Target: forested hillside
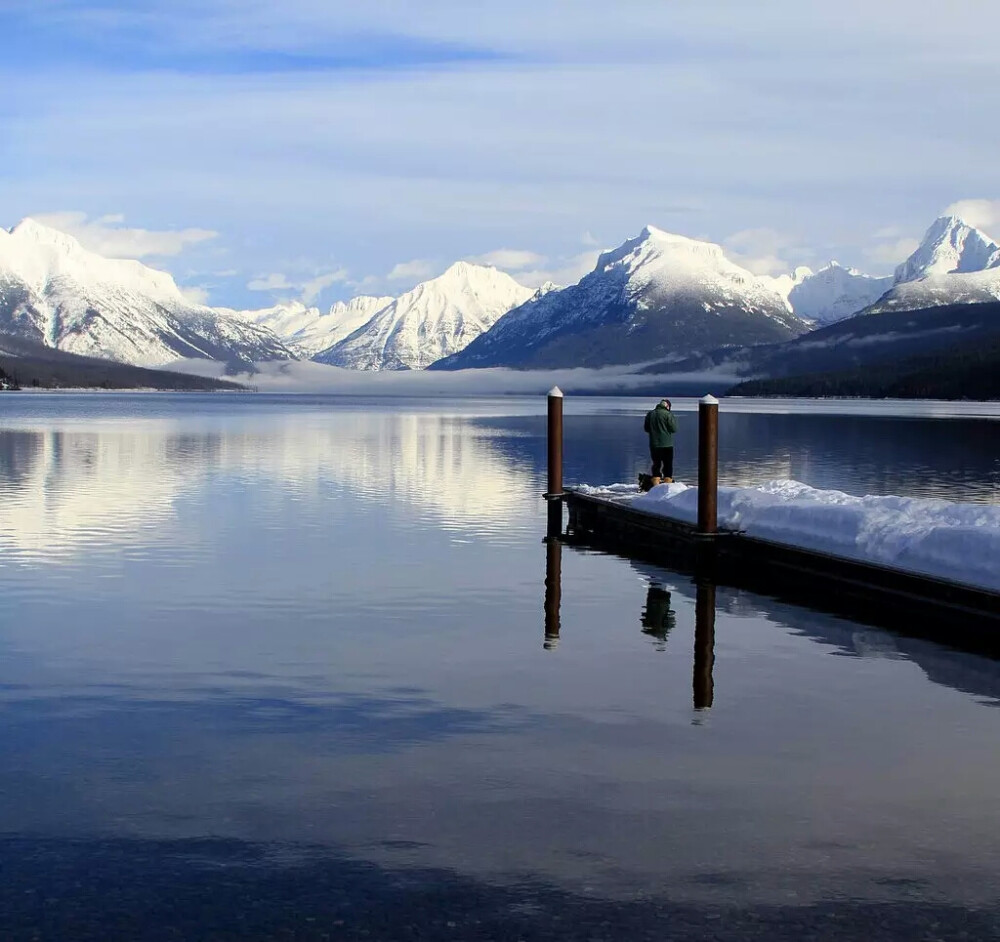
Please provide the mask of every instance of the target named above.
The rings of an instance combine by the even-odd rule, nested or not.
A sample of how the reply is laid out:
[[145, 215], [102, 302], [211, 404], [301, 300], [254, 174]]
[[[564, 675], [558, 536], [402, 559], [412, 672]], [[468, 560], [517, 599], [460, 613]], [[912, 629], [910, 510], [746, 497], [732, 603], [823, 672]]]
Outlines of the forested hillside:
[[729, 390], [729, 395], [818, 397], [836, 396], [991, 400], [1000, 400], [1000, 338], [991, 342], [966, 345], [931, 354], [878, 364], [877, 368], [864, 368], [743, 382]]

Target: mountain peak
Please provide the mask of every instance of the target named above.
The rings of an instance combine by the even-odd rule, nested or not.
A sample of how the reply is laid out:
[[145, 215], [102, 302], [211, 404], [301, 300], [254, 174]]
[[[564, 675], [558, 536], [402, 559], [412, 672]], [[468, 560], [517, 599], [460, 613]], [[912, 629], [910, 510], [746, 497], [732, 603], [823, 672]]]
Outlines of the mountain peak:
[[769, 282], [727, 259], [720, 245], [674, 234], [648, 224], [634, 237], [601, 254], [594, 269], [574, 285], [538, 294], [497, 321], [494, 327], [434, 369], [504, 366], [520, 368], [598, 366], [646, 361], [669, 355], [685, 355], [723, 345], [775, 342], [800, 332], [806, 325], [794, 316]]
[[463, 260], [459, 260], [450, 265], [441, 275], [417, 284], [410, 293], [423, 294], [429, 290], [443, 293], [450, 296], [459, 293], [484, 291], [488, 292], [501, 291], [528, 291], [508, 273], [497, 268]]
[[928, 234], [938, 231], [943, 231], [955, 228], [973, 228], [960, 216], [953, 214], [943, 214], [935, 219], [928, 230]]
[[21, 242], [28, 242], [38, 245], [49, 245], [68, 253], [77, 254], [82, 252], [83, 248], [76, 238], [44, 224], [29, 216], [23, 219], [8, 230], [9, 235]]
[[716, 248], [715, 244], [666, 231], [651, 224], [646, 224], [636, 241], [643, 242], [651, 242], [666, 246], [709, 246]]
[[367, 370], [396, 369], [422, 369], [441, 358], [455, 353], [492, 326], [504, 314], [528, 300], [534, 293], [503, 271], [463, 260], [454, 263], [441, 275], [423, 282], [374, 313], [369, 320], [343, 339], [318, 352], [314, 357], [317, 361], [349, 368]]
[[944, 215], [937, 218], [927, 230], [920, 245], [896, 270], [895, 280], [897, 284], [945, 274], [977, 272], [1000, 266], [1000, 244], [978, 229], [967, 224], [961, 217], [954, 215]]
[[257, 359], [288, 358], [292, 354], [272, 333], [249, 325], [227, 311], [218, 311], [186, 300], [169, 273], [149, 268], [136, 260], [107, 258], [84, 248], [75, 238], [28, 217], [9, 230], [0, 228], [0, 279], [16, 288], [0, 297], [0, 319], [8, 332], [40, 344], [69, 352], [144, 366], [159, 366], [182, 357], [251, 361]]
[[599, 257], [595, 271], [601, 271], [620, 266], [632, 271], [652, 263], [663, 264], [669, 263], [674, 270], [692, 270], [704, 267], [715, 268], [721, 265], [736, 267], [727, 261], [719, 245], [667, 232], [652, 225], [646, 225], [637, 237], [627, 240], [616, 248], [603, 252]]
[[534, 299], [540, 298], [552, 292], [561, 290], [561, 286], [550, 280], [547, 280], [536, 289], [532, 297]]
[[453, 263], [438, 277], [441, 279], [449, 279], [474, 277], [481, 274], [498, 271], [492, 266], [485, 266], [477, 264], [464, 260], [460, 260]]
[[18, 233], [22, 235], [31, 235], [37, 233], [56, 233], [56, 230], [41, 223], [32, 217], [28, 216], [23, 219], [8, 230], [10, 234]]
[[660, 239], [668, 239], [672, 238], [672, 234], [652, 224], [646, 224], [641, 231], [639, 238], [644, 240], [649, 239], [655, 240]]
[[794, 277], [783, 276], [775, 280], [783, 292], [795, 314], [820, 326], [827, 325], [851, 316], [874, 302], [891, 287], [892, 281], [890, 277], [874, 277], [835, 261], [831, 261], [815, 272], [804, 266], [795, 269]]
[[357, 295], [345, 301], [335, 301], [330, 308], [328, 314], [335, 315], [344, 311], [354, 312], [359, 311], [365, 311], [371, 314], [391, 303], [395, 299], [390, 296], [379, 296]]

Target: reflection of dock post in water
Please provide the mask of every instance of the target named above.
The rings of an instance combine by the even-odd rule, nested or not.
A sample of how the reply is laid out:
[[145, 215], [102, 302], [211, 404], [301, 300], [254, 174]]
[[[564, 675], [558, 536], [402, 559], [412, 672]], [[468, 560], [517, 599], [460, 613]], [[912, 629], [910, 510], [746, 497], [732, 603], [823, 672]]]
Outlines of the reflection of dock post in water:
[[556, 647], [559, 640], [561, 624], [561, 577], [562, 543], [558, 538], [550, 534], [546, 541], [546, 567], [544, 604], [545, 622], [544, 648], [549, 651]]
[[693, 691], [694, 709], [701, 710], [712, 707], [714, 698], [714, 681], [713, 677], [716, 605], [716, 585], [705, 579], [698, 579], [696, 586], [695, 639], [694, 654]]

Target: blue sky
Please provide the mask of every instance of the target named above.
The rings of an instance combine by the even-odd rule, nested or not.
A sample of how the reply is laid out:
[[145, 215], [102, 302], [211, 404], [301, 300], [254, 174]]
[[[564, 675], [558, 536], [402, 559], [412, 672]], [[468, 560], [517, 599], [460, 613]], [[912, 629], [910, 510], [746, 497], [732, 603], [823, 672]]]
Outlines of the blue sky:
[[6, 0], [0, 11], [5, 50], [0, 79], [9, 93], [0, 100], [0, 224], [10, 226], [29, 213], [59, 224], [99, 251], [144, 258], [211, 303], [259, 307], [293, 296], [322, 304], [357, 293], [398, 293], [462, 256], [494, 261], [528, 283], [576, 280], [601, 247], [618, 244], [647, 224], [723, 243], [734, 257], [760, 272], [836, 259], [880, 274], [889, 270], [936, 215], [958, 200], [977, 223], [1000, 234], [1000, 186], [995, 162], [1000, 143], [1000, 64], [994, 46], [1000, 19], [994, 4], [972, 0], [945, 6], [890, 0], [814, 4], [777, 0], [753, 5], [742, 0], [642, 0], [499, 3], [307, 0], [111, 0]]

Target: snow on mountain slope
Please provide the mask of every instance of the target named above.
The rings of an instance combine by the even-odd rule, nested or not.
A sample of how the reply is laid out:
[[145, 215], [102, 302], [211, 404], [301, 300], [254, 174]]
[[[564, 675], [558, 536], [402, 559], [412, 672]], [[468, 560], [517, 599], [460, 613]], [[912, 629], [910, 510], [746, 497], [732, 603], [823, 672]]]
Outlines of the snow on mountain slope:
[[970, 226], [957, 216], [944, 216], [938, 218], [927, 231], [921, 244], [908, 259], [898, 266], [895, 275], [896, 283], [908, 282], [934, 275], [975, 272], [1000, 266], [1000, 245], [980, 230]]
[[294, 356], [272, 332], [232, 314], [189, 302], [169, 275], [135, 261], [108, 259], [84, 249], [75, 239], [28, 218], [9, 231], [0, 229], [0, 333], [23, 337], [60, 350], [143, 366], [158, 366], [183, 357], [245, 361], [290, 358]]
[[814, 274], [813, 270], [807, 266], [800, 266], [795, 268], [792, 273], [775, 276], [763, 275], [758, 276], [762, 282], [766, 284], [787, 301], [789, 295], [792, 290]]
[[894, 310], [916, 310], [947, 305], [980, 303], [1000, 300], [1000, 267], [983, 271], [930, 275], [919, 280], [897, 284], [864, 312], [874, 314]]
[[394, 301], [392, 297], [359, 296], [347, 301], [338, 301], [325, 313], [314, 307], [309, 307], [297, 301], [283, 303], [263, 310], [237, 312], [243, 317], [271, 330], [287, 345], [303, 356], [310, 357], [342, 340], [369, 321], [374, 314]]
[[423, 369], [435, 361], [458, 351], [487, 330], [507, 311], [532, 297], [533, 292], [499, 270], [459, 261], [437, 278], [419, 284], [411, 291], [394, 300], [346, 338], [314, 356], [317, 361], [343, 367], [365, 370]]
[[674, 235], [648, 225], [637, 238], [601, 255], [594, 270], [575, 285], [534, 298], [506, 315], [485, 335], [434, 368], [453, 369], [486, 366], [598, 366], [616, 363], [633, 363], [673, 354], [681, 355], [726, 344], [749, 344], [787, 339], [806, 329], [806, 325], [790, 313], [783, 297], [769, 283], [730, 261], [718, 245]]
[[811, 271], [790, 288], [787, 297], [793, 311], [797, 316], [821, 326], [831, 324], [857, 313], [880, 298], [893, 284], [892, 276], [874, 277], [832, 261], [828, 265], [816, 272]]
[[927, 231], [921, 244], [909, 258], [896, 269], [894, 286], [867, 309], [865, 313], [879, 313], [891, 310], [913, 310], [950, 304], [987, 302], [1000, 299], [1000, 245], [989, 236], [954, 216], [945, 216], [937, 219]]

